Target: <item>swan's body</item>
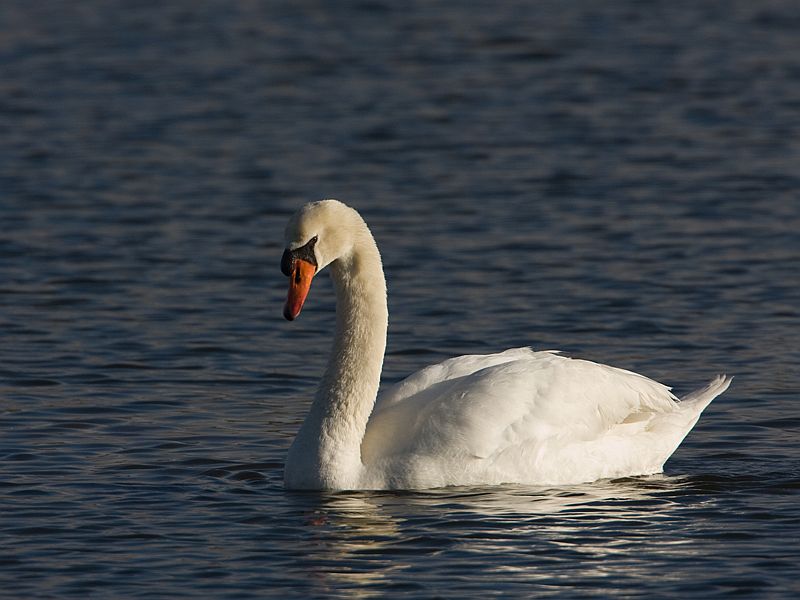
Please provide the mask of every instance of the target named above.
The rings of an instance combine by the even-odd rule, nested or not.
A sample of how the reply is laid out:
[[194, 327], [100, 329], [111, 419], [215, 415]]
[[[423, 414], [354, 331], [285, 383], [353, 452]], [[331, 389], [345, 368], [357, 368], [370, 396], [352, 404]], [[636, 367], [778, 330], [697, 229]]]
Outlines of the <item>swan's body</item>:
[[356, 211], [337, 201], [329, 200], [305, 205], [287, 225], [283, 270], [292, 279], [284, 315], [293, 320], [299, 313], [314, 274], [329, 264], [337, 298], [336, 333], [330, 360], [310, 410], [288, 454], [285, 469], [285, 486], [294, 489], [414, 489], [461, 485], [516, 483], [558, 485], [659, 472], [712, 399], [727, 389], [731, 379], [720, 375], [706, 387], [678, 401], [666, 386], [629, 371], [523, 348], [490, 355], [457, 357], [423, 369], [378, 395], [388, 321], [385, 281], [378, 249], [368, 228]]

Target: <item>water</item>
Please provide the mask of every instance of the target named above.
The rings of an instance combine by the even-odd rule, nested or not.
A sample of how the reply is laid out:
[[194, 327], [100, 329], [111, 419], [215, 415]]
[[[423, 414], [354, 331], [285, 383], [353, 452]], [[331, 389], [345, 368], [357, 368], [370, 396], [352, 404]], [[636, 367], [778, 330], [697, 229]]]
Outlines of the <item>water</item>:
[[[798, 396], [800, 277], [800, 13], [794, 1], [677, 3], [421, 2], [400, 7], [388, 2], [120, 2], [43, 3], [5, 0], [0, 9], [0, 332], [0, 581], [10, 597], [490, 597], [796, 597], [800, 590], [800, 420]], [[640, 371], [685, 392], [722, 371], [737, 376], [731, 389], [712, 404], [662, 475], [552, 490], [516, 486], [403, 493], [288, 493], [282, 489], [282, 461], [324, 364], [332, 330], [333, 294], [327, 278], [320, 278], [300, 319], [290, 325], [280, 317], [287, 284], [279, 269], [284, 222], [300, 203], [331, 195], [360, 208], [383, 250], [390, 293], [390, 335], [385, 373], [387, 383], [448, 356], [530, 344]]]

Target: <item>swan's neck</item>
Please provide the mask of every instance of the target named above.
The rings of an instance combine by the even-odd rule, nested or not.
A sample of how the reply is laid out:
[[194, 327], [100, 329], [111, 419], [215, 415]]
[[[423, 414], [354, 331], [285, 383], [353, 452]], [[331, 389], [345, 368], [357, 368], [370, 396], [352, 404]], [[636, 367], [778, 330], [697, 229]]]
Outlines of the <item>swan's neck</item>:
[[331, 275], [336, 291], [336, 331], [330, 358], [311, 408], [290, 450], [286, 465], [286, 480], [293, 487], [308, 487], [318, 489], [356, 489], [362, 472], [361, 445], [378, 390], [386, 342], [388, 319], [386, 288], [379, 252], [369, 231], [349, 256], [334, 261], [331, 265]]

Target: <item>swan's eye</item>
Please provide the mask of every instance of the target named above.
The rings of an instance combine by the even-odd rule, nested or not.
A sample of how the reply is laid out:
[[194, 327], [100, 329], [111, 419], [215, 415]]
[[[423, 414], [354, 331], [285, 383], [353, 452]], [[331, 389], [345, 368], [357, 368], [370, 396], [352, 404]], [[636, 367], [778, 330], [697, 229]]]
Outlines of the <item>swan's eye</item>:
[[318, 240], [318, 236], [315, 235], [304, 245], [291, 252], [294, 258], [305, 260], [315, 266], [317, 266], [317, 262], [314, 247]]
[[314, 250], [315, 245], [319, 237], [315, 235], [304, 245], [293, 250], [286, 249], [283, 254], [281, 261], [281, 270], [284, 275], [291, 276], [296, 259], [301, 259], [315, 266], [318, 266]]

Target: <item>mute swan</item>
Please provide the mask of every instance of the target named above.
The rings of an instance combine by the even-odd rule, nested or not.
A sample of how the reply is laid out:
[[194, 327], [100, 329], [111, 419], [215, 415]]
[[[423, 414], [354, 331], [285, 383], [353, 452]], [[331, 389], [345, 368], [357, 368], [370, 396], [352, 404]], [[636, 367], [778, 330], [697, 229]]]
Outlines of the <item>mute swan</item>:
[[286, 247], [280, 269], [291, 279], [283, 316], [291, 321], [299, 315], [314, 275], [329, 265], [336, 294], [336, 330], [330, 359], [308, 414], [287, 454], [284, 477], [286, 488], [337, 490], [374, 489], [417, 489], [449, 486], [512, 483], [563, 485], [610, 478], [658, 473], [713, 398], [728, 389], [731, 379], [723, 375], [679, 401], [666, 386], [635, 373], [583, 360], [565, 358], [554, 352], [517, 348], [496, 354], [460, 356], [426, 368], [378, 394], [388, 323], [386, 286], [379, 251], [367, 226], [357, 211], [334, 199], [308, 203], [290, 218], [285, 234]]

